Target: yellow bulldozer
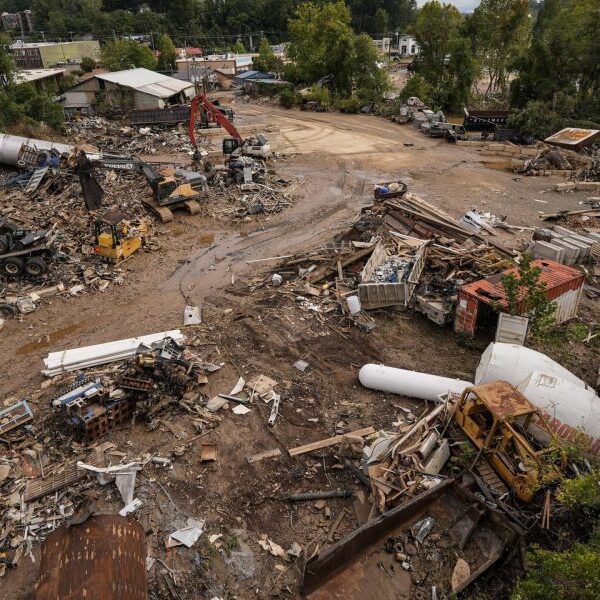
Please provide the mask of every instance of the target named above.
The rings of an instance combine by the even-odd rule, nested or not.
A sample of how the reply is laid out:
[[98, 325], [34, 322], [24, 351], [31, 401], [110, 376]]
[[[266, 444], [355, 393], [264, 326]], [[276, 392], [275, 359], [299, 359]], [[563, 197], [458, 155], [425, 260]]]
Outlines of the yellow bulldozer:
[[149, 236], [148, 223], [145, 219], [135, 220], [126, 220], [122, 213], [116, 212], [94, 220], [95, 248], [94, 253], [110, 261], [117, 262], [128, 258], [139, 249], [146, 245]]
[[495, 471], [514, 492], [517, 498], [525, 502], [531, 502], [537, 490], [561, 478], [561, 469], [565, 467], [565, 457], [556, 457], [553, 449], [548, 447], [532, 447], [536, 442], [525, 433], [533, 420], [537, 427], [544, 427], [544, 421], [537, 408], [515, 388], [504, 380], [491, 383], [465, 388], [455, 411], [455, 420]]

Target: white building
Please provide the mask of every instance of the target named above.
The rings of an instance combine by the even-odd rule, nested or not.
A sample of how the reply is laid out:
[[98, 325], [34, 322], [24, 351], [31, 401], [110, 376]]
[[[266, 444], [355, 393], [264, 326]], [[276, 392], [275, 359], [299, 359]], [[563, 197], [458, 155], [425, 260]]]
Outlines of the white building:
[[115, 108], [125, 111], [135, 109], [160, 108], [187, 103], [195, 94], [195, 89], [193, 84], [163, 75], [159, 73], [142, 68], [136, 68], [129, 70], [96, 74], [77, 84], [64, 92], [62, 99], [65, 109], [69, 114], [78, 113], [90, 114], [110, 108]]
[[397, 49], [398, 55], [403, 56], [414, 56], [419, 54], [419, 48], [417, 42], [414, 36], [407, 34], [402, 34], [399, 36]]

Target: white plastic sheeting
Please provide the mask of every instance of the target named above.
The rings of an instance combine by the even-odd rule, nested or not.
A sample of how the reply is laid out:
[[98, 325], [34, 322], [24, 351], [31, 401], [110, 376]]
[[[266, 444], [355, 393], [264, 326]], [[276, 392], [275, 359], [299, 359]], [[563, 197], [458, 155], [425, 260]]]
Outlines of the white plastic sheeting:
[[361, 384], [371, 389], [398, 394], [430, 401], [439, 402], [438, 396], [449, 393], [461, 394], [465, 388], [474, 385], [470, 382], [407, 370], [373, 364], [366, 364], [360, 369], [359, 376]]
[[[594, 454], [600, 453], [600, 399], [592, 389], [583, 389], [571, 381], [537, 371], [530, 374], [518, 387], [519, 391], [533, 404], [548, 416], [552, 430], [561, 437], [566, 439], [577, 430], [581, 431], [591, 437]], [[535, 437], [544, 441], [548, 441], [539, 429], [534, 427], [531, 432]]]
[[483, 353], [476, 371], [475, 384], [480, 384], [503, 380], [508, 382], [517, 387], [529, 377], [532, 372], [537, 371], [569, 381], [580, 387], [587, 388], [585, 383], [568, 370], [540, 352], [519, 345], [503, 343], [491, 343]]
[[184, 335], [178, 330], [169, 331], [115, 341], [96, 345], [50, 353], [44, 360], [46, 369], [41, 372], [47, 376], [53, 376], [68, 371], [78, 370], [129, 358], [134, 356], [140, 344], [149, 345], [170, 336], [177, 342], [182, 342]]

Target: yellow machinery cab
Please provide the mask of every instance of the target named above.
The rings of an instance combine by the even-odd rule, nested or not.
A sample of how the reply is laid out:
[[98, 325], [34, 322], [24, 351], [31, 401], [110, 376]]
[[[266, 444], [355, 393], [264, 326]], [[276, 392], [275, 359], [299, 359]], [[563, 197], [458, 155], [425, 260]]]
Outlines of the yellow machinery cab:
[[519, 499], [526, 502], [532, 502], [536, 491], [545, 485], [559, 479], [561, 475], [560, 471], [552, 462], [548, 449], [534, 449], [525, 434], [533, 418], [536, 417], [536, 426], [541, 427], [543, 423], [535, 406], [508, 382], [498, 381], [465, 389], [459, 401], [455, 414], [455, 420], [488, 461], [501, 478], [512, 488]]
[[95, 253], [105, 258], [116, 262], [127, 258], [146, 244], [148, 233], [148, 223], [144, 220], [125, 220], [123, 214], [117, 211], [95, 221], [94, 225], [95, 241]]

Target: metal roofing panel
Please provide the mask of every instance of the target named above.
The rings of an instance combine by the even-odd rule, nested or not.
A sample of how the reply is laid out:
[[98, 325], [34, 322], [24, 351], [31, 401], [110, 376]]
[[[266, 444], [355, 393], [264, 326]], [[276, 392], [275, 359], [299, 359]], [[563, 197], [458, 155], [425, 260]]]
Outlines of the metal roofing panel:
[[575, 128], [567, 127], [543, 140], [547, 143], [561, 146], [567, 148], [577, 148], [589, 145], [597, 138], [600, 137], [600, 130], [590, 129]]
[[472, 391], [488, 408], [492, 413], [502, 419], [508, 419], [522, 415], [529, 414], [537, 411], [536, 407], [520, 392], [509, 383], [505, 381], [498, 381], [490, 383], [474, 386], [465, 390], [467, 392]]
[[[550, 298], [554, 300], [552, 291], [566, 285], [571, 289], [578, 289], [583, 283], [583, 275], [579, 270], [549, 260], [539, 259], [532, 262], [532, 266], [541, 267], [540, 281], [546, 285]], [[473, 296], [484, 303], [492, 304], [496, 302], [503, 304], [506, 300], [506, 294], [501, 282], [502, 277], [510, 273], [517, 274], [519, 270], [512, 268], [492, 277], [470, 283], [462, 287], [460, 291]]]
[[147, 94], [161, 98], [165, 98], [173, 95], [191, 87], [190, 83], [185, 82], [142, 68], [138, 68], [129, 70], [100, 74], [96, 75], [97, 78], [123, 86], [128, 87]]

